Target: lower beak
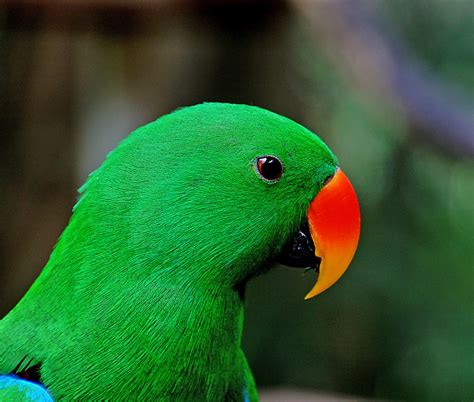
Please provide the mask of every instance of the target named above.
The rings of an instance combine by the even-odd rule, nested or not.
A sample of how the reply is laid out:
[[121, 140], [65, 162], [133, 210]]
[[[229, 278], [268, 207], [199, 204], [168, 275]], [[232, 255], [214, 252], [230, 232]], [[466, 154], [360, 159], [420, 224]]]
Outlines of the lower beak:
[[321, 293], [333, 285], [344, 274], [353, 258], [357, 248], [360, 234], [360, 213], [358, 199], [348, 177], [338, 168], [336, 173], [325, 185], [311, 203], [308, 210], [308, 221], [310, 234], [315, 246], [315, 256], [320, 258], [319, 275], [316, 283], [310, 292], [306, 295], [305, 300]]

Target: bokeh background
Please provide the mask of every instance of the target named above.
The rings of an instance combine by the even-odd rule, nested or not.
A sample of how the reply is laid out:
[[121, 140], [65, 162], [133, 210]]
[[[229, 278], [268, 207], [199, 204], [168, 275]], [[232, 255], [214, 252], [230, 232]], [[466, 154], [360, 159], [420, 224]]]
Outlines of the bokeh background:
[[470, 400], [474, 399], [474, 5], [473, 0], [321, 1], [268, 1], [20, 0], [3, 2], [0, 7], [0, 316], [6, 314], [26, 291], [47, 260], [52, 247], [69, 218], [79, 185], [117, 143], [136, 127], [180, 107], [210, 100], [259, 105], [294, 119], [319, 134], [335, 152], [357, 190], [361, 204], [363, 223], [360, 247], [350, 270], [336, 286], [310, 302], [302, 300], [314, 278], [280, 267], [251, 283], [248, 291], [244, 348], [260, 388], [283, 387], [304, 390], [309, 400], [320, 392], [379, 399]]

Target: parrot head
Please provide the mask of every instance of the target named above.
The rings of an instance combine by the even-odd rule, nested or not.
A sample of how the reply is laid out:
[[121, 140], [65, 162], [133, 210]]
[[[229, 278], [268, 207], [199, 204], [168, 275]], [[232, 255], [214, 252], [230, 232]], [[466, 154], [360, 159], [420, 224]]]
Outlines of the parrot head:
[[359, 205], [354, 190], [329, 148], [313, 133], [293, 121], [258, 107], [231, 104], [208, 103], [180, 109], [136, 130], [121, 143], [91, 175], [83, 187], [69, 224], [62, 234], [45, 268], [22, 300], [0, 323], [0, 373], [15, 373], [25, 357], [34, 362], [36, 377], [57, 399], [112, 400], [122, 399], [205, 400], [257, 400], [255, 384], [240, 346], [243, 326], [243, 296], [247, 280], [266, 271], [277, 261], [294, 267], [312, 268], [317, 272], [315, 284], [305, 298], [319, 294], [336, 282], [348, 267], [357, 247], [360, 227]]
[[315, 269], [317, 282], [305, 298], [319, 294], [336, 282], [348, 267], [357, 247], [360, 227], [359, 208], [355, 192], [330, 149], [312, 132], [291, 120], [258, 107], [230, 104], [207, 103], [178, 110], [136, 130], [110, 154], [100, 169], [94, 173], [87, 183], [75, 215], [82, 212], [94, 217], [94, 230], [120, 241], [107, 243], [107, 254], [114, 253], [114, 243], [118, 253], [128, 253], [137, 269], [156, 276], [156, 281], [176, 290], [223, 288], [241, 289], [249, 279], [265, 271], [276, 261], [290, 266]]

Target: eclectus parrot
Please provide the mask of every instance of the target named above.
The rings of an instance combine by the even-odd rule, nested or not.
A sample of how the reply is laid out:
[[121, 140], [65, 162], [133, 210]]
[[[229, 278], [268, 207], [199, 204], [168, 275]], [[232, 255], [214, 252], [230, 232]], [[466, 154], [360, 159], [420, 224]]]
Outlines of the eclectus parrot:
[[82, 188], [70, 222], [62, 234], [43, 271], [20, 302], [0, 323], [0, 400], [87, 400], [258, 401], [255, 383], [241, 347], [245, 285], [250, 279], [266, 271], [277, 261], [291, 266], [315, 269], [317, 281], [305, 298], [313, 297], [333, 285], [346, 270], [356, 250], [360, 228], [359, 206], [354, 190], [329, 148], [312, 132], [291, 120], [258, 107], [232, 104], [207, 103], [180, 109], [136, 130], [122, 142], [90, 176]]

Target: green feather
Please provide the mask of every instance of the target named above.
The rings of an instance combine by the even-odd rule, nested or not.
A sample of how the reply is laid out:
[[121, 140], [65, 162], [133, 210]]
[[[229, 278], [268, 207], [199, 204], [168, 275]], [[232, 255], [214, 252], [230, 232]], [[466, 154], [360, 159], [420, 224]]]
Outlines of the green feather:
[[[9, 373], [25, 355], [41, 363], [41, 380], [55, 398], [78, 399], [243, 400], [245, 388], [250, 400], [257, 400], [255, 385], [240, 345], [243, 326], [243, 290], [247, 280], [267, 270], [271, 261], [305, 217], [308, 206], [328, 176], [334, 173], [337, 161], [325, 144], [313, 133], [291, 120], [257, 107], [229, 104], [207, 103], [178, 110], [136, 130], [115, 149], [81, 189], [81, 197], [43, 272], [20, 302], [0, 323], [0, 373]], [[255, 168], [256, 157], [276, 155], [285, 167], [279, 182], [271, 183], [262, 180]]]

